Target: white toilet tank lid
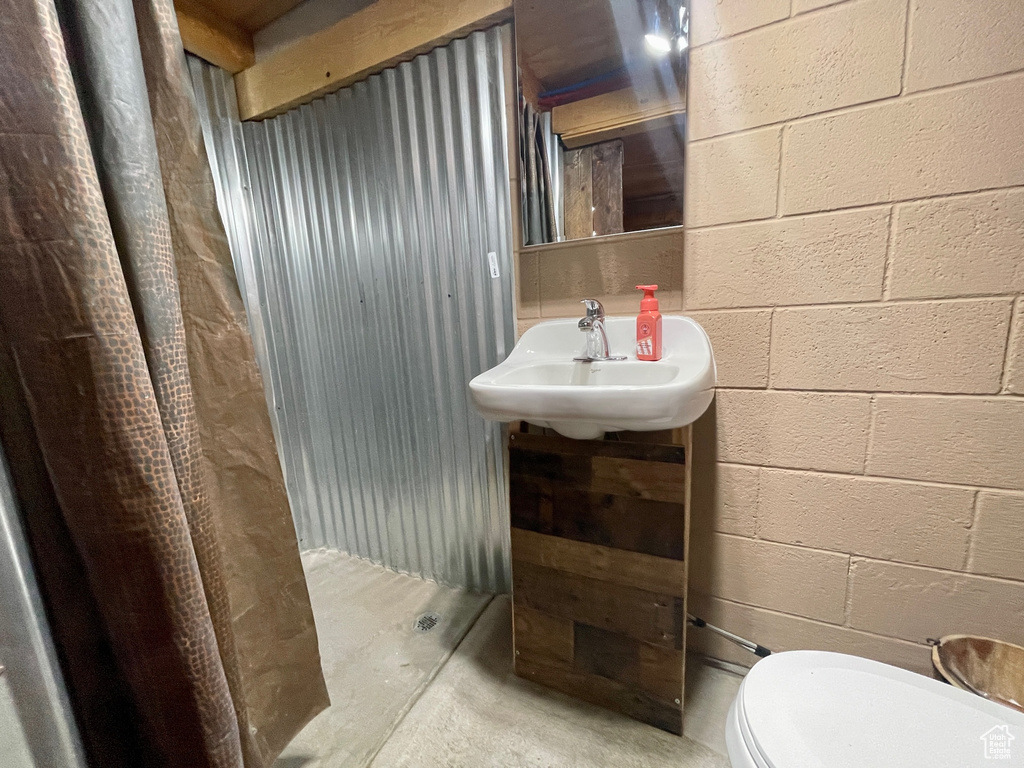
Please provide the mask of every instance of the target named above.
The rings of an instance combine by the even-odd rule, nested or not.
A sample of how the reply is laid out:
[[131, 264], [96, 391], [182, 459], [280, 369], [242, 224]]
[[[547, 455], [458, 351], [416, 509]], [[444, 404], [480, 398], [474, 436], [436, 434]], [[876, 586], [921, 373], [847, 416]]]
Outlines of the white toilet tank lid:
[[772, 655], [754, 665], [738, 692], [737, 704], [742, 735], [752, 753], [770, 768], [865, 768], [895, 766], [902, 768], [963, 768], [971, 766], [1024, 766], [1024, 715], [928, 677], [867, 659], [829, 652], [794, 651]]

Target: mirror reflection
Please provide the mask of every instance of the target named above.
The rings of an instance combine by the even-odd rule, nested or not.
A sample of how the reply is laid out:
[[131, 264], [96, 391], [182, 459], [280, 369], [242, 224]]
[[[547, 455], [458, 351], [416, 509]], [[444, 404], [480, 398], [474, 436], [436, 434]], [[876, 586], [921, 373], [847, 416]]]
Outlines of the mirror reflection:
[[530, 245], [683, 224], [683, 184], [686, 68], [689, 22], [687, 0], [514, 0], [520, 107], [519, 141], [523, 244]]

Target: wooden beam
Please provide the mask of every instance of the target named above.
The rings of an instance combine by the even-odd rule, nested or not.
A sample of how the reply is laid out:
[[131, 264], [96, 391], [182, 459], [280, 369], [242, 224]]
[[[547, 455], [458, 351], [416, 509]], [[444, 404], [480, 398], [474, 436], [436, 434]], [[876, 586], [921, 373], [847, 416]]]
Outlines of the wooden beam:
[[640, 94], [631, 89], [624, 89], [555, 107], [552, 110], [552, 128], [568, 148], [575, 148], [658, 128], [673, 123], [685, 110], [685, 94], [681, 92], [671, 93]]
[[512, 0], [378, 0], [371, 5], [257, 63], [236, 75], [235, 81], [240, 117], [244, 120], [270, 117], [324, 94], [353, 83], [477, 30], [487, 28], [511, 18]]
[[539, 81], [529, 68], [525, 62], [520, 61], [518, 64], [519, 84], [522, 91], [523, 98], [533, 107], [535, 111], [540, 111], [537, 106], [539, 99], [539, 94], [544, 90]]
[[252, 66], [255, 60], [252, 37], [249, 33], [195, 0], [175, 0], [174, 5], [183, 46], [188, 51], [234, 74]]

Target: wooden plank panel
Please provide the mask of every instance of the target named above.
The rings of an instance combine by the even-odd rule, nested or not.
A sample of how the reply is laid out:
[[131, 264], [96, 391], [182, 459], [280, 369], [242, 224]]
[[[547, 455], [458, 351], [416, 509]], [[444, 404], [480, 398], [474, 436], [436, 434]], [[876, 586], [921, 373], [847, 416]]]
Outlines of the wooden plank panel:
[[513, 617], [514, 639], [516, 655], [543, 663], [572, 668], [574, 661], [574, 624], [570, 620], [549, 615], [529, 608], [520, 604], [513, 604]]
[[378, 0], [370, 5], [239, 73], [235, 78], [240, 118], [245, 120], [269, 117], [360, 80], [476, 30], [490, 27], [512, 17], [511, 0]]
[[510, 433], [513, 597], [515, 616], [516, 670], [520, 675], [674, 732], [680, 732], [684, 682], [689, 464], [684, 463], [690, 444], [689, 428], [667, 434], [620, 435], [618, 440], [578, 441], [522, 430]]
[[569, 455], [517, 449], [510, 451], [510, 475], [517, 477], [524, 477], [553, 480], [569, 485], [585, 488], [589, 487], [591, 475], [591, 459], [584, 455]]
[[522, 433], [510, 434], [510, 448], [531, 450], [552, 454], [580, 456], [603, 456], [615, 458], [629, 458], [654, 462], [684, 464], [686, 452], [684, 445], [654, 444], [639, 442], [623, 442], [615, 440], [577, 440], [555, 435], [551, 436]]
[[630, 496], [682, 504], [685, 500], [686, 468], [679, 466], [666, 466], [654, 462], [620, 458], [594, 457], [591, 461], [591, 487], [595, 492], [599, 492]]
[[255, 61], [252, 37], [250, 33], [195, 0], [175, 0], [174, 5], [183, 47], [201, 58], [234, 74], [252, 65]]
[[556, 480], [566, 486], [590, 492], [634, 497], [683, 504], [685, 488], [685, 470], [683, 466], [623, 458], [576, 456], [516, 449], [510, 452], [510, 473], [512, 477]]
[[593, 202], [593, 233], [598, 236], [623, 232], [623, 146], [620, 140], [601, 143], [593, 146], [592, 188]]
[[681, 693], [683, 683], [684, 651], [655, 646], [618, 634], [584, 624], [574, 624], [574, 653], [575, 669], [608, 678], [632, 687], [641, 689], [665, 701], [674, 703]]
[[686, 581], [686, 566], [683, 561], [664, 558], [566, 539], [513, 527], [511, 533], [512, 556], [514, 560], [563, 571], [594, 579], [678, 597], [685, 597]]
[[538, 663], [520, 658], [516, 659], [515, 670], [518, 675], [597, 705], [615, 710], [675, 734], [682, 735], [682, 715], [681, 706], [667, 703], [643, 691], [600, 676]]
[[565, 235], [567, 239], [587, 238], [594, 236], [593, 221], [593, 151], [590, 147], [564, 153], [563, 178], [563, 212]]
[[511, 521], [513, 526], [559, 537], [677, 560], [683, 560], [685, 551], [685, 508], [680, 504], [594, 493], [563, 486], [557, 483], [512, 476], [510, 483]]
[[617, 632], [654, 644], [682, 650], [685, 621], [683, 598], [600, 581], [512, 559], [513, 599], [521, 605], [555, 616]]

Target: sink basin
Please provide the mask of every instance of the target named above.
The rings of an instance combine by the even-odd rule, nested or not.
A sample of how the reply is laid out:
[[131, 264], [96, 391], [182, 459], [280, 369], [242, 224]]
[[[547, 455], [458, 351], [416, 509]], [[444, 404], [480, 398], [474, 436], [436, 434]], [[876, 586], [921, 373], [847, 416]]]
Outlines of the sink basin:
[[652, 431], [680, 427], [695, 421], [707, 408], [714, 396], [716, 370], [710, 341], [701, 326], [690, 318], [663, 316], [663, 358], [654, 362], [635, 359], [635, 319], [631, 317], [606, 318], [606, 329], [612, 355], [628, 354], [626, 361], [574, 362], [573, 357], [581, 353], [585, 340], [574, 318], [544, 322], [528, 329], [504, 362], [474, 378], [469, 384], [472, 401], [484, 418], [500, 421], [524, 420], [536, 425], [551, 428], [570, 438], [594, 439], [614, 430]]

